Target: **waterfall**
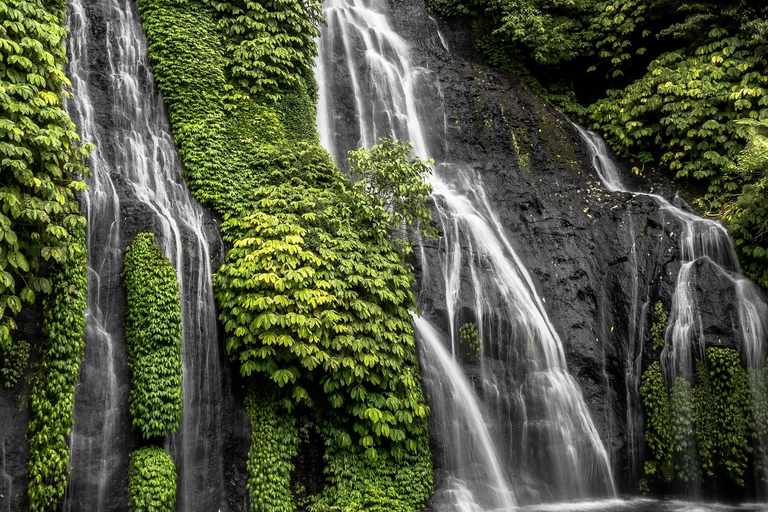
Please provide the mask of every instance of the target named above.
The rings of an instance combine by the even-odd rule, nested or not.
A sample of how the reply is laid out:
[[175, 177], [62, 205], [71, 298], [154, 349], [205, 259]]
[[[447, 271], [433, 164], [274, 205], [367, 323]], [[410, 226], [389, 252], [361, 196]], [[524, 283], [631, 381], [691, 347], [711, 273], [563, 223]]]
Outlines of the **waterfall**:
[[678, 374], [690, 378], [693, 371], [692, 353], [703, 357], [705, 339], [694, 291], [695, 279], [693, 266], [696, 261], [707, 260], [721, 276], [733, 283], [736, 294], [740, 329], [739, 334], [742, 356], [749, 367], [761, 368], [765, 365], [766, 349], [768, 342], [768, 306], [756, 284], [740, 274], [738, 260], [731, 240], [721, 222], [702, 218], [672, 203], [660, 195], [630, 190], [623, 184], [616, 166], [608, 154], [604, 141], [595, 133], [576, 127], [586, 143], [592, 156], [593, 165], [610, 192], [621, 192], [651, 197], [659, 206], [683, 227], [679, 244], [681, 253], [682, 265], [677, 277], [668, 328], [665, 335], [666, 344], [661, 356], [667, 382], [672, 382]]
[[[722, 224], [716, 221], [699, 217], [659, 195], [630, 190], [622, 182], [618, 168], [610, 156], [602, 139], [596, 134], [574, 125], [587, 145], [592, 157], [592, 163], [608, 191], [651, 197], [662, 211], [670, 215], [684, 230], [678, 235], [682, 264], [677, 276], [661, 359], [662, 367], [667, 384], [671, 385], [679, 374], [690, 381], [693, 377], [695, 357], [702, 360], [705, 350], [705, 334], [695, 292], [696, 284], [695, 264], [701, 260], [712, 266], [717, 274], [732, 285], [735, 292], [739, 328], [736, 333], [742, 358], [748, 368], [759, 369], [764, 367], [768, 342], [768, 305], [756, 284], [740, 274], [738, 260], [731, 240]], [[639, 410], [640, 360], [643, 341], [639, 340], [631, 344], [626, 365], [628, 435], [630, 439], [630, 452], [633, 457], [642, 431], [636, 427]], [[633, 307], [637, 306], [637, 297], [633, 297]], [[637, 271], [633, 277], [637, 289]], [[642, 328], [634, 335], [642, 337]], [[758, 393], [757, 386], [753, 386], [753, 393]], [[635, 260], [633, 269], [639, 268]], [[767, 440], [757, 440], [763, 444]]]
[[132, 438], [127, 400], [129, 385], [124, 337], [125, 296], [121, 276], [123, 251], [139, 231], [153, 231], [176, 270], [181, 290], [183, 342], [183, 412], [180, 430], [166, 442], [177, 467], [178, 483], [177, 511], [228, 511], [223, 448], [225, 435], [224, 414], [231, 402], [224, 380], [211, 280], [211, 253], [208, 241], [221, 245], [215, 229], [206, 229], [205, 211], [191, 196], [180, 173], [181, 168], [167, 120], [167, 114], [147, 62], [147, 46], [136, 7], [131, 0], [71, 0], [68, 12], [69, 73], [74, 98], [67, 103], [68, 111], [80, 128], [81, 138], [97, 146], [89, 163], [92, 173], [83, 201], [88, 223], [89, 279], [86, 342], [86, 352], [76, 393], [75, 425], [70, 439], [72, 472], [63, 510], [71, 511], [127, 510], [126, 492], [128, 455], [137, 444]]
[[[447, 320], [446, 330], [440, 334], [427, 320], [416, 320], [425, 390], [432, 400], [432, 431], [438, 433], [439, 450], [435, 501], [442, 511], [509, 510], [521, 482], [543, 491], [541, 498], [566, 499], [598, 495], [616, 495], [608, 457], [575, 380], [568, 372], [562, 343], [549, 318], [532, 279], [486, 197], [481, 177], [461, 162], [452, 161], [445, 145], [447, 123], [440, 85], [430, 70], [412, 64], [409, 44], [392, 29], [382, 2], [359, 0], [326, 0], [323, 10], [329, 26], [321, 31], [317, 75], [320, 86], [318, 126], [323, 144], [342, 167], [347, 149], [375, 144], [379, 137], [390, 135], [413, 142], [416, 155], [437, 160], [431, 180], [436, 214], [441, 233], [439, 268], [423, 266], [422, 287], [429, 289], [429, 280], [442, 280]], [[460, 322], [477, 324], [480, 343], [476, 364], [463, 365], [459, 343]], [[444, 51], [445, 40], [436, 32], [434, 44]], [[471, 373], [475, 390], [471, 392], [465, 373]], [[478, 438], [469, 440], [468, 429], [474, 429]], [[429, 318], [438, 326], [440, 318]], [[526, 490], [529, 497], [538, 491]]]

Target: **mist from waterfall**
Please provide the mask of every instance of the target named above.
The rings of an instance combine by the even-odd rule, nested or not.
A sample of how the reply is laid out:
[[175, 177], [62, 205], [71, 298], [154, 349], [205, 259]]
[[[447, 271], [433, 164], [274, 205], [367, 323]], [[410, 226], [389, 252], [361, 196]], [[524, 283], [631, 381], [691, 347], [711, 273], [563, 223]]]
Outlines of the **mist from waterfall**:
[[[567, 369], [562, 342], [550, 321], [534, 283], [485, 194], [481, 176], [459, 161], [453, 161], [445, 144], [447, 121], [439, 82], [429, 70], [412, 64], [409, 44], [391, 28], [383, 2], [356, 0], [326, 0], [323, 10], [329, 26], [322, 30], [316, 76], [320, 87], [318, 126], [324, 146], [343, 168], [347, 150], [369, 146], [388, 134], [413, 143], [416, 155], [437, 160], [431, 180], [436, 218], [442, 237], [439, 242], [440, 268], [429, 268], [423, 261], [422, 286], [428, 289], [428, 279], [443, 280], [445, 295], [446, 318], [431, 318], [431, 311], [424, 311], [425, 318], [415, 320], [425, 392], [430, 398], [432, 432], [438, 434], [439, 451], [434, 505], [441, 511], [486, 511], [511, 509], [522, 486], [528, 499], [540, 489], [548, 490], [538, 499], [564, 499], [616, 495], [608, 457], [577, 384]], [[464, 323], [476, 323], [479, 334], [478, 370], [472, 377], [458, 356], [459, 330]], [[353, 110], [355, 123], [343, 122], [340, 111]], [[436, 43], [445, 51], [443, 38], [435, 32]], [[442, 319], [447, 326], [443, 333], [435, 327]]]

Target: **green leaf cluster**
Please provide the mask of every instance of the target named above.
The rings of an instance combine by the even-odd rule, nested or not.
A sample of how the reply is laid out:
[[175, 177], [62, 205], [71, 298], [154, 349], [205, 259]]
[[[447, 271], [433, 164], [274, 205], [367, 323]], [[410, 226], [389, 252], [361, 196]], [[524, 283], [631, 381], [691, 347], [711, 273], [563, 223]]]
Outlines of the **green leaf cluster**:
[[125, 251], [123, 275], [127, 294], [127, 308], [125, 326], [129, 368], [133, 377], [129, 405], [133, 428], [146, 439], [165, 436], [178, 430], [182, 412], [182, 334], [179, 286], [175, 270], [159, 246], [153, 243], [154, 233], [139, 233]]
[[473, 322], [463, 324], [460, 328], [460, 343], [464, 345], [478, 358], [480, 357], [481, 346], [479, 340], [479, 333], [477, 329], [477, 325]]
[[654, 305], [653, 316], [653, 322], [650, 331], [650, 339], [653, 345], [653, 349], [657, 351], [664, 348], [665, 343], [664, 336], [668, 321], [667, 315], [664, 311], [663, 303], [660, 301]]
[[433, 489], [433, 477], [431, 457], [426, 429], [417, 443], [417, 449], [398, 460], [386, 452], [379, 451], [377, 456], [371, 458], [368, 450], [348, 443], [349, 434], [343, 430], [326, 423], [321, 431], [326, 447], [324, 458], [326, 465], [324, 470], [328, 484], [320, 494], [310, 498], [306, 508], [311, 512], [332, 512], [338, 510], [345, 512], [412, 512], [422, 510]]
[[210, 4], [220, 13], [216, 26], [225, 38], [225, 54], [231, 61], [227, 63], [232, 75], [232, 84], [251, 94], [264, 94], [268, 99], [279, 100], [283, 90], [289, 89], [302, 81], [302, 77], [312, 75], [313, 59], [317, 54], [316, 38], [319, 34], [318, 27], [323, 21], [320, 2], [316, 0], [297, 1], [293, 0], [236, 0], [224, 1], [210, 0]]
[[29, 356], [30, 347], [29, 343], [24, 340], [16, 340], [14, 343], [4, 349], [0, 347], [0, 375], [5, 388], [13, 388], [23, 376]]
[[66, 246], [66, 254], [62, 261], [52, 264], [50, 277], [53, 289], [45, 301], [44, 312], [42, 352], [43, 356], [35, 375], [29, 402], [31, 417], [27, 433], [30, 452], [28, 466], [30, 511], [38, 512], [55, 510], [66, 489], [66, 480], [70, 471], [69, 462], [70, 451], [67, 442], [74, 420], [74, 396], [84, 349], [85, 316], [87, 292], [87, 250], [85, 244], [85, 231], [81, 228], [75, 228]]
[[711, 347], [706, 350], [705, 360], [697, 363], [697, 381], [694, 387], [683, 377], [678, 375], [669, 391], [665, 385], [658, 362], [653, 362], [643, 375], [640, 392], [645, 414], [645, 437], [651, 456], [645, 463], [646, 476], [658, 482], [668, 484], [676, 481], [689, 484], [707, 481], [712, 483], [725, 478], [742, 488], [751, 467], [758, 477], [765, 478], [765, 453], [759, 453], [753, 457], [752, 441], [758, 441], [768, 434], [768, 429], [762, 421], [768, 412], [768, 402], [764, 393], [768, 386], [764, 371], [753, 371], [751, 385], [749, 372], [742, 367], [738, 353], [731, 349]]
[[[314, 83], [309, 64], [320, 13], [315, 2], [272, 1], [220, 4], [165, 0], [139, 0], [155, 76], [167, 105], [188, 184], [197, 198], [223, 215], [222, 234], [229, 247], [225, 263], [214, 277], [214, 289], [226, 335], [227, 350], [249, 380], [263, 386], [281, 406], [273, 411], [263, 399], [250, 403], [255, 445], [250, 458], [250, 508], [289, 507], [286, 477], [264, 472], [267, 464], [291, 458], [289, 445], [261, 456], [262, 436], [290, 424], [290, 415], [320, 416], [345, 435], [335, 440], [346, 449], [327, 456], [329, 464], [347, 452], [370, 461], [392, 459], [401, 468], [411, 467], [416, 453], [428, 452], [426, 417], [428, 413], [421, 390], [409, 309], [414, 305], [412, 268], [403, 263], [404, 245], [393, 242], [393, 224], [422, 221], [425, 209], [378, 176], [382, 167], [362, 153], [359, 157], [375, 167], [361, 169], [377, 182], [377, 196], [345, 178], [318, 143], [314, 120]], [[401, 158], [396, 165], [409, 168], [383, 167], [391, 176], [423, 176], [425, 162]], [[408, 154], [407, 146], [391, 141], [377, 151], [396, 156]], [[408, 193], [424, 194], [424, 184], [410, 180]], [[328, 483], [326, 496], [334, 497], [341, 480]], [[267, 483], [265, 473], [279, 480]], [[420, 493], [422, 503], [430, 493]]]
[[63, 87], [71, 85], [63, 72], [66, 55], [63, 39], [66, 35], [61, 5], [50, 6], [42, 0], [1, 0], [0, 5], [0, 105], [0, 244], [0, 348], [11, 344], [11, 332], [17, 327], [13, 317], [20, 312], [24, 303], [32, 303], [37, 293], [51, 292], [51, 281], [40, 273], [39, 259], [64, 263], [68, 255], [71, 236], [85, 225], [85, 219], [80, 216], [75, 192], [85, 190], [85, 184], [76, 177], [86, 173], [82, 157], [88, 154], [89, 146], [80, 144], [73, 124], [63, 107]]
[[173, 512], [175, 508], [177, 483], [177, 477], [175, 465], [169, 454], [162, 448], [155, 446], [144, 446], [135, 451], [130, 455], [128, 482], [128, 499], [130, 512]]
[[285, 413], [280, 407], [279, 403], [262, 390], [249, 393], [245, 405], [250, 420], [252, 432], [252, 441], [247, 460], [248, 478], [247, 488], [252, 510], [263, 512], [293, 512], [295, 508], [291, 483], [291, 472], [295, 469], [291, 459], [296, 456], [300, 439], [296, 418]]

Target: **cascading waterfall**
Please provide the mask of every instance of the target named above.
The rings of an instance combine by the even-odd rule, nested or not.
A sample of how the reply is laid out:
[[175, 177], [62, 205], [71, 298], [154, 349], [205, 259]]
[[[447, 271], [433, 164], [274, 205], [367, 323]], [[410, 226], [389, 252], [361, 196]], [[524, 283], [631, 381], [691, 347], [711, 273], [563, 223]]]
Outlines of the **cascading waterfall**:
[[[76, 394], [75, 427], [70, 441], [72, 472], [64, 509], [70, 511], [127, 510], [125, 495], [128, 454], [135, 444], [130, 435], [127, 398], [129, 388], [124, 341], [124, 294], [120, 275], [124, 250], [138, 230], [153, 231], [177, 271], [181, 289], [183, 341], [183, 412], [180, 432], [170, 437], [169, 448], [177, 466], [178, 485], [177, 511], [228, 511], [224, 476], [222, 412], [229, 406], [223, 378], [211, 281], [211, 257], [204, 227], [204, 209], [193, 200], [182, 178], [162, 99], [156, 90], [147, 60], [147, 47], [135, 5], [129, 0], [72, 0], [68, 13], [70, 74], [74, 99], [67, 104], [84, 140], [94, 143], [96, 148], [89, 163], [93, 175], [88, 181], [90, 189], [83, 199], [88, 222], [89, 278], [86, 353]], [[121, 221], [131, 217], [132, 225]]]
[[[443, 279], [449, 332], [441, 335], [425, 320], [416, 320], [425, 390], [431, 397], [433, 431], [438, 432], [441, 455], [437, 469], [445, 478], [438, 478], [435, 501], [442, 511], [508, 510], [512, 507], [511, 482], [544, 482], [542, 499], [563, 499], [616, 493], [607, 455], [577, 385], [567, 370], [562, 343], [548, 318], [532, 280], [486, 198], [480, 177], [460, 164], [451, 162], [445, 145], [447, 124], [440, 86], [428, 70], [411, 65], [409, 45], [391, 29], [381, 2], [358, 0], [326, 0], [324, 11], [329, 26], [322, 31], [317, 73], [320, 90], [318, 121], [322, 142], [341, 165], [346, 151], [360, 145], [373, 145], [380, 136], [390, 135], [413, 142], [416, 154], [438, 160], [431, 181], [438, 222], [443, 236], [440, 242], [443, 256], [440, 270], [426, 268], [421, 279]], [[481, 353], [476, 381], [477, 395], [458, 390], [470, 387], [458, 357], [457, 337], [460, 320], [471, 321], [465, 311], [469, 311], [479, 330]], [[343, 109], [352, 110], [358, 124], [340, 121]], [[440, 345], [440, 337], [450, 341], [450, 351]], [[468, 427], [487, 434], [467, 435]]]
[[[594, 166], [608, 190], [650, 197], [683, 228], [679, 242], [682, 264], [677, 277], [661, 360], [666, 382], [670, 385], [679, 374], [690, 380], [694, 371], [694, 357], [703, 358], [705, 347], [704, 332], [694, 290], [696, 281], [694, 264], [699, 261], [705, 260], [712, 265], [718, 274], [733, 284], [737, 301], [739, 329], [737, 335], [743, 360], [749, 368], [759, 369], [764, 367], [768, 342], [768, 306], [756, 284], [740, 274], [739, 264], [731, 240], [722, 224], [716, 221], [699, 217], [677, 206], [660, 195], [630, 190], [623, 184], [617, 167], [609, 155], [603, 140], [596, 134], [576, 127], [589, 148]], [[640, 366], [633, 361], [627, 361], [627, 394], [637, 398], [640, 376]], [[627, 415], [637, 415], [637, 400], [628, 401]], [[639, 436], [637, 432], [630, 432], [630, 436]], [[628, 416], [628, 424], [633, 424]]]

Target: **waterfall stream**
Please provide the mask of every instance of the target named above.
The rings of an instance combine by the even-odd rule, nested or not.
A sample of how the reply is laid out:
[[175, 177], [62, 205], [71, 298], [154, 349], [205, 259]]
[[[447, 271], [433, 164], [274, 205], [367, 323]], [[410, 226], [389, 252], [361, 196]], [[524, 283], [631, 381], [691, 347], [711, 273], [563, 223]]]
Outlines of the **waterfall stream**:
[[[432, 398], [432, 431], [439, 433], [435, 506], [442, 511], [510, 510], [519, 487], [535, 481], [531, 487], [548, 491], [537, 499], [562, 499], [616, 495], [608, 457], [576, 383], [567, 370], [562, 342], [550, 321], [532, 279], [486, 197], [481, 177], [460, 162], [452, 161], [445, 146], [447, 121], [440, 85], [430, 70], [412, 65], [409, 44], [391, 28], [384, 3], [361, 0], [326, 0], [323, 10], [329, 26], [322, 31], [317, 69], [320, 92], [318, 124], [323, 144], [343, 168], [347, 150], [375, 144], [380, 137], [390, 135], [412, 142], [417, 155], [437, 160], [431, 180], [437, 222], [441, 232], [439, 269], [422, 264], [422, 285], [434, 278], [444, 281], [447, 330], [441, 333], [426, 319], [415, 320], [425, 392]], [[464, 366], [459, 355], [459, 323], [476, 322], [480, 343], [474, 369]], [[355, 123], [343, 122], [343, 111], [354, 111]], [[445, 51], [443, 38], [437, 32], [434, 39]], [[527, 497], [537, 492], [527, 489]]]
[[167, 446], [177, 466], [178, 483], [177, 511], [228, 511], [223, 456], [223, 413], [231, 399], [225, 389], [212, 288], [209, 241], [220, 242], [205, 225], [205, 211], [191, 196], [180, 173], [180, 165], [167, 120], [167, 114], [147, 62], [147, 47], [136, 6], [131, 0], [71, 0], [68, 12], [70, 74], [74, 99], [68, 102], [68, 111], [80, 128], [81, 138], [97, 146], [89, 163], [92, 173], [83, 202], [88, 221], [89, 280], [86, 343], [86, 352], [76, 393], [75, 426], [70, 440], [72, 473], [63, 508], [68, 511], [127, 510], [126, 488], [128, 455], [137, 444], [130, 435], [127, 398], [130, 385], [126, 365], [124, 321], [125, 294], [120, 276], [124, 249], [139, 231], [152, 231], [176, 269], [181, 289], [183, 341], [183, 414], [179, 433], [170, 436]]
[[[630, 190], [625, 186], [615, 163], [611, 158], [603, 140], [596, 134], [576, 126], [590, 151], [594, 168], [609, 191], [648, 196], [654, 200], [660, 208], [682, 226], [683, 231], [678, 235], [682, 265], [677, 276], [661, 359], [662, 367], [668, 386], [679, 375], [691, 381], [693, 375], [695, 358], [703, 359], [705, 350], [705, 334], [695, 294], [696, 283], [695, 264], [702, 261], [712, 266], [717, 275], [730, 282], [735, 292], [739, 328], [734, 327], [742, 358], [748, 367], [758, 369], [764, 367], [768, 342], [768, 305], [756, 284], [740, 274], [738, 260], [731, 240], [722, 224], [718, 221], [702, 218], [656, 194]], [[640, 363], [633, 358], [640, 354], [642, 344], [630, 347], [626, 368], [628, 404], [627, 409], [631, 454], [641, 441], [641, 429], [637, 428], [639, 408]], [[633, 297], [635, 306], [638, 297]], [[637, 277], [635, 273], [635, 289]]]

